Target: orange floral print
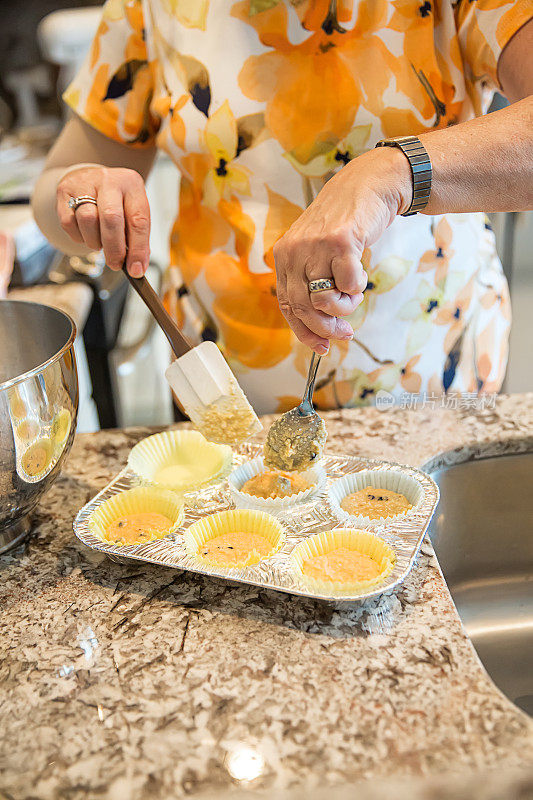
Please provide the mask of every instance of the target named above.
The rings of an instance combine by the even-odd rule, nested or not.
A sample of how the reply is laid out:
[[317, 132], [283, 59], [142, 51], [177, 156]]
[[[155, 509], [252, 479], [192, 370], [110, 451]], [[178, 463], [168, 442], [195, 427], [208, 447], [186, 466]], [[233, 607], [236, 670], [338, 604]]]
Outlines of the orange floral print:
[[289, 395], [282, 395], [277, 398], [277, 405], [275, 409], [276, 413], [284, 413], [299, 405], [301, 401], [301, 397]]
[[[324, 385], [317, 388], [314, 395], [314, 404], [318, 410], [328, 410], [351, 406], [354, 393], [354, 382], [350, 379], [335, 380], [333, 377], [329, 382]], [[298, 403], [302, 402], [300, 397]]]
[[87, 101], [85, 112], [89, 119], [95, 113], [99, 113], [101, 117], [100, 132], [112, 139], [120, 138], [117, 124], [119, 119], [120, 113], [118, 106], [115, 101], [108, 99], [106, 103], [104, 116], [101, 109], [102, 99], [105, 95], [110, 78], [109, 71], [109, 65], [104, 63], [99, 65], [95, 74], [92, 91]]
[[206, 29], [207, 14], [209, 9], [209, 0], [163, 0], [163, 6], [169, 13], [177, 18], [181, 24], [189, 28], [198, 28], [202, 30]]
[[484, 291], [481, 297], [480, 302], [483, 308], [488, 310], [495, 306], [499, 308], [501, 314], [504, 319], [510, 322], [511, 320], [511, 306], [509, 292], [507, 286], [503, 285], [499, 289], [492, 286], [484, 286]]
[[302, 214], [303, 209], [267, 187], [269, 203], [267, 215], [264, 230], [264, 261], [273, 271], [275, 267], [273, 253], [273, 246], [296, 220]]
[[466, 325], [466, 316], [472, 299], [474, 284], [474, 278], [472, 278], [453, 300], [446, 303], [438, 310], [435, 319], [436, 325], [445, 325], [449, 326], [444, 342], [444, 348], [448, 353]]
[[89, 58], [91, 68], [94, 68], [98, 62], [100, 57], [100, 39], [109, 31], [109, 27], [104, 18], [103, 18], [97, 30], [91, 46]]
[[[513, 4], [506, 0], [332, 0], [108, 0], [86, 63], [64, 96], [75, 112], [105, 135], [128, 146], [164, 148], [181, 173], [178, 214], [170, 236], [170, 262], [164, 281], [165, 306], [192, 339], [215, 338], [259, 412], [294, 407], [300, 397], [311, 354], [294, 337], [277, 304], [273, 247], [335, 172], [385, 137], [415, 134], [456, 123], [486, 111], [497, 77], [498, 57], [508, 41], [533, 15], [533, 0]], [[369, 280], [363, 302], [348, 319], [355, 330], [353, 342], [332, 343], [317, 380], [315, 398], [319, 409], [373, 403], [378, 393], [488, 391], [499, 389], [505, 371], [510, 315], [508, 289], [482, 214], [397, 219], [361, 259]]]
[[371, 125], [355, 126], [344, 139], [340, 140], [320, 154], [311, 159], [306, 163], [299, 162], [292, 153], [286, 153], [286, 157], [293, 166], [302, 174], [309, 177], [321, 177], [335, 171], [340, 164], [345, 164], [357, 156], [364, 152], [371, 130]]
[[406, 364], [400, 369], [400, 382], [403, 388], [412, 393], [419, 393], [422, 385], [422, 376], [417, 372], [414, 369], [420, 360], [421, 356], [417, 355], [408, 360]]
[[204, 267], [206, 279], [214, 294], [213, 311], [220, 326], [221, 348], [230, 362], [237, 361], [249, 368], [274, 366], [290, 354], [293, 342], [293, 334], [280, 312], [275, 291], [275, 277], [270, 273], [259, 275], [244, 271], [240, 262], [225, 253], [221, 252], [205, 258]]
[[186, 130], [183, 118], [180, 112], [189, 100], [189, 95], [181, 95], [173, 105], [170, 96], [162, 96], [154, 99], [151, 107], [154, 114], [161, 118], [169, 117], [169, 125], [165, 127], [157, 139], [158, 146], [163, 150], [170, 151], [169, 138], [181, 150], [185, 150], [185, 142]]
[[454, 252], [451, 246], [453, 235], [450, 225], [446, 218], [442, 218], [438, 223], [434, 231], [435, 248], [424, 253], [421, 258], [418, 267], [418, 272], [426, 272], [431, 270], [435, 270], [434, 279], [436, 285], [443, 287], [448, 271], [451, 257], [453, 256]]
[[233, 161], [237, 154], [238, 138], [236, 121], [229, 107], [229, 103], [226, 101], [213, 115], [208, 118], [204, 132], [206, 147], [210, 157], [210, 168], [207, 173], [204, 185], [203, 199], [205, 204], [212, 207], [222, 198], [227, 198], [232, 191], [247, 194], [251, 193], [247, 169], [233, 165]]
[[356, 331], [360, 328], [369, 313], [372, 313], [376, 306], [379, 295], [391, 291], [404, 279], [410, 267], [411, 262], [394, 256], [390, 256], [377, 264], [368, 266], [365, 262], [369, 258], [370, 250], [363, 257], [363, 261], [368, 277], [367, 286], [364, 295], [363, 301], [353, 313], [347, 318]]
[[300, 44], [292, 44], [287, 35], [287, 10], [282, 4], [252, 17], [248, 17], [248, 1], [235, 4], [232, 14], [256, 28], [262, 44], [275, 48], [271, 52], [248, 58], [239, 76], [239, 84], [244, 94], [255, 100], [266, 103], [265, 121], [286, 152], [291, 152], [298, 161], [307, 163], [325, 143], [341, 139], [349, 133], [360, 97], [360, 90], [353, 73], [340, 56], [333, 40], [342, 34], [335, 33], [330, 37], [320, 28]]

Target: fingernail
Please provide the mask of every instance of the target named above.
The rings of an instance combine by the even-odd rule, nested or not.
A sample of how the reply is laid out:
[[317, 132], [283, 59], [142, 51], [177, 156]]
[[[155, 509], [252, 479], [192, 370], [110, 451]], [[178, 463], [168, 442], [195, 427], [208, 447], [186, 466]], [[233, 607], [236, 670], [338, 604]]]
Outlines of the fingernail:
[[129, 271], [132, 276], [137, 278], [142, 277], [143, 273], [143, 266], [141, 262], [135, 261], [131, 266]]
[[316, 348], [316, 352], [320, 355], [326, 355], [329, 351], [329, 346], [323, 345], [318, 345]]

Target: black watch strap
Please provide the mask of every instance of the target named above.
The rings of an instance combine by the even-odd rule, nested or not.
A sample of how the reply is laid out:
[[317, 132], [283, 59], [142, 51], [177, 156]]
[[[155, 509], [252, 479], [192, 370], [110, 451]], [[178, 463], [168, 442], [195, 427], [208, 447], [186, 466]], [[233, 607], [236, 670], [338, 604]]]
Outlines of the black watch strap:
[[428, 153], [416, 135], [382, 140], [377, 143], [375, 147], [387, 146], [398, 147], [404, 154], [409, 162], [413, 180], [413, 192], [410, 207], [401, 216], [411, 216], [423, 210], [426, 206], [430, 197], [432, 177], [432, 167]]

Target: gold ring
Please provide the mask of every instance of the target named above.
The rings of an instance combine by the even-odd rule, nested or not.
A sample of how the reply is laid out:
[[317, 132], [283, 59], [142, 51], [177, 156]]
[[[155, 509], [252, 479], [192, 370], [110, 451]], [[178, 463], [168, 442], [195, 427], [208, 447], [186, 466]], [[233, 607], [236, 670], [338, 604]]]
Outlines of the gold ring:
[[314, 280], [308, 282], [308, 289], [310, 293], [316, 293], [334, 289], [336, 289], [335, 281], [331, 278], [322, 278]]

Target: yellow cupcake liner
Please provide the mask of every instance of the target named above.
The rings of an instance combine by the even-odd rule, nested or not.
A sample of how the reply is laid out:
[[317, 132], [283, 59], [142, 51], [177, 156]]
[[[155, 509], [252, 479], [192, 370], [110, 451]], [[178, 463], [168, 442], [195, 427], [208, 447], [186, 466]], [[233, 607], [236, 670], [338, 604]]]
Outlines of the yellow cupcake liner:
[[69, 410], [63, 407], [55, 415], [52, 421], [51, 430], [51, 437], [52, 441], [56, 447], [60, 447], [64, 444], [68, 437], [71, 429], [72, 416]]
[[[373, 526], [387, 524], [412, 514], [424, 499], [424, 490], [416, 479], [398, 470], [388, 469], [369, 469], [346, 475], [334, 481], [329, 489], [329, 498], [330, 504], [335, 514], [340, 520], [345, 521], [354, 526]], [[362, 514], [351, 514], [343, 509], [340, 504], [345, 497], [371, 485], [376, 489], [389, 490], [404, 495], [412, 507], [401, 512], [380, 517], [372, 517]]]
[[[168, 431], [150, 436], [138, 443], [131, 451], [128, 458], [128, 466], [137, 475], [141, 482], [180, 493], [188, 492], [202, 487], [216, 480], [220, 480], [228, 474], [232, 463], [232, 451], [229, 446], [216, 444], [208, 441], [198, 431], [184, 430], [182, 431]], [[158, 479], [158, 472], [168, 467], [176, 465], [198, 464], [203, 461], [206, 467], [197, 478], [185, 475], [171, 482]]]
[[97, 509], [91, 513], [88, 519], [88, 527], [92, 534], [104, 541], [119, 547], [132, 546], [132, 543], [121, 543], [108, 539], [106, 535], [109, 528], [117, 519], [132, 514], [147, 512], [159, 513], [169, 518], [172, 523], [171, 527], [164, 531], [156, 530], [150, 531], [149, 536], [136, 544], [145, 544], [150, 541], [163, 538], [176, 532], [182, 525], [184, 518], [184, 507], [183, 500], [176, 494], [167, 490], [148, 487], [136, 487], [114, 495], [101, 503]]
[[327, 478], [325, 470], [319, 464], [297, 474], [308, 483], [308, 488], [285, 497], [277, 498], [261, 498], [241, 491], [244, 484], [256, 475], [269, 470], [265, 465], [263, 457], [258, 457], [237, 467], [231, 474], [228, 479], [231, 494], [237, 508], [254, 508], [274, 513], [282, 511], [296, 504], [307, 502], [324, 488]]
[[[230, 570], [239, 569], [263, 561], [275, 554], [283, 546], [285, 539], [285, 532], [279, 521], [270, 515], [259, 510], [242, 509], [219, 512], [213, 515], [198, 520], [185, 531], [184, 541], [188, 554], [204, 565]], [[202, 556], [199, 551], [207, 541], [221, 535], [236, 531], [252, 531], [265, 537], [272, 545], [272, 549], [267, 556], [261, 557], [257, 552], [252, 551], [247, 559], [230, 566]]]
[[[396, 560], [395, 552], [384, 540], [367, 531], [350, 528], [339, 528], [312, 535], [297, 545], [289, 556], [293, 572], [303, 584], [318, 594], [335, 595], [357, 594], [374, 587], [379, 584], [392, 573]], [[374, 579], [345, 582], [323, 581], [303, 574], [303, 566], [306, 561], [315, 556], [324, 555], [331, 551], [340, 547], [355, 550], [372, 558], [379, 563], [382, 572]]]
[[57, 462], [57, 458], [54, 458], [53, 444], [48, 437], [40, 437], [32, 442], [26, 449], [22, 451], [18, 460], [17, 471], [21, 478], [28, 483], [35, 483], [40, 481], [50, 473]]

